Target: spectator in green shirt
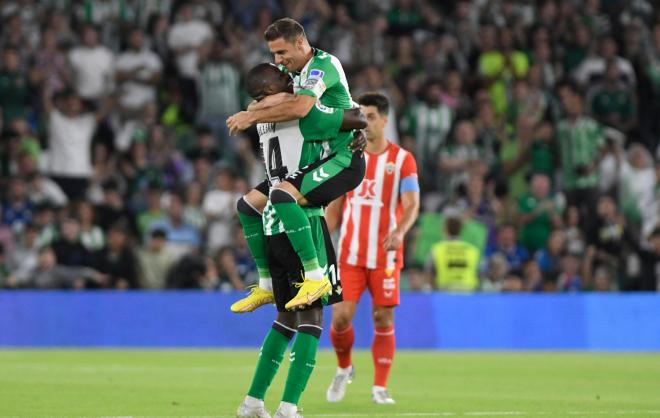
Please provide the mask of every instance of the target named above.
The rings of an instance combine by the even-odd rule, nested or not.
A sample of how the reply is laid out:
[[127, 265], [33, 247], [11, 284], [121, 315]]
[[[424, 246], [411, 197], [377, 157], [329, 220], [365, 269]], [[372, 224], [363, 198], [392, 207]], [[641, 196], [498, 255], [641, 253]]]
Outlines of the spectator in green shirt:
[[591, 114], [602, 124], [619, 130], [629, 135], [631, 130], [637, 123], [637, 113], [635, 96], [633, 91], [620, 80], [620, 72], [617, 62], [613, 60], [608, 60], [603, 82], [591, 88], [588, 93], [586, 101], [590, 109]]
[[24, 117], [27, 112], [28, 90], [28, 80], [24, 72], [19, 70], [19, 56], [16, 49], [8, 48], [3, 51], [2, 58], [3, 67], [0, 71], [0, 108], [2, 112], [2, 117], [3, 123], [7, 126], [15, 119]]
[[553, 228], [561, 225], [560, 209], [551, 195], [550, 180], [546, 174], [542, 173], [535, 173], [530, 180], [530, 192], [523, 195], [519, 200], [519, 222], [521, 226], [520, 235], [520, 243], [531, 252], [535, 252], [545, 246]]
[[601, 158], [601, 150], [604, 144], [604, 139], [601, 125], [583, 113], [583, 104], [582, 97], [573, 89], [567, 89], [562, 98], [567, 117], [558, 123], [556, 135], [560, 151], [560, 159], [562, 171], [563, 185], [569, 205], [577, 206], [584, 215], [588, 209], [593, 208], [597, 194], [597, 186], [599, 181], [598, 164]]

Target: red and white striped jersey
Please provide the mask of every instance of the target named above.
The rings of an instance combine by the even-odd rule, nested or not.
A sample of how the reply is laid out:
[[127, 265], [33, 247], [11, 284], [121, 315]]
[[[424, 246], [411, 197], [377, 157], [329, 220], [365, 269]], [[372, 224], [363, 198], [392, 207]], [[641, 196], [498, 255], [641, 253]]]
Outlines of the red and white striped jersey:
[[378, 268], [393, 269], [403, 267], [403, 247], [396, 251], [385, 251], [382, 243], [388, 233], [396, 228], [401, 218], [403, 211], [401, 199], [402, 183], [415, 185], [404, 190], [419, 190], [417, 183], [417, 164], [411, 153], [388, 141], [388, 147], [380, 154], [372, 154], [365, 151], [366, 169], [365, 177], [360, 185], [352, 191], [346, 194], [342, 211], [342, 220], [340, 233], [339, 254], [340, 263], [373, 269]]

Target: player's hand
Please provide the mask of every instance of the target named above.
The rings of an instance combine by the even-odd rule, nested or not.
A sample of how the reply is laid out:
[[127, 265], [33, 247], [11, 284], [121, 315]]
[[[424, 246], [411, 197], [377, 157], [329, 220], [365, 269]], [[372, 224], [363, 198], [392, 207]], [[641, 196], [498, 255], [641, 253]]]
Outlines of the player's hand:
[[226, 121], [227, 126], [229, 129], [230, 135], [234, 135], [252, 126], [253, 122], [251, 113], [246, 111], [242, 111], [229, 117]]
[[357, 152], [362, 153], [366, 147], [367, 143], [366, 136], [362, 130], [359, 130], [354, 133], [354, 137], [352, 142], [348, 146], [351, 151], [355, 153]]
[[385, 237], [383, 241], [383, 245], [384, 249], [388, 251], [397, 250], [402, 246], [403, 242], [403, 233], [397, 230], [393, 230]]

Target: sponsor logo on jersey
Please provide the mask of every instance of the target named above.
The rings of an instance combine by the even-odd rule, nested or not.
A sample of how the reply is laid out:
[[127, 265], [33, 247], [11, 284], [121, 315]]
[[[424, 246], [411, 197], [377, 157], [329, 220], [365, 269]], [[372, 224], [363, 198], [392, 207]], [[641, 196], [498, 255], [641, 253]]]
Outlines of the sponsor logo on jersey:
[[316, 104], [317, 109], [325, 113], [331, 114], [334, 113], [334, 109], [332, 108], [327, 107], [320, 103], [320, 101], [317, 101]]
[[312, 78], [316, 78], [320, 79], [323, 78], [325, 72], [317, 69], [312, 69], [309, 74], [309, 75], [308, 79]]
[[384, 291], [383, 294], [385, 298], [389, 298], [393, 297], [393, 291]]
[[396, 283], [394, 278], [385, 278], [383, 281], [383, 289], [387, 290], [391, 290], [396, 289]]
[[372, 200], [376, 198], [376, 181], [372, 179], [364, 179], [362, 183], [358, 192], [358, 197], [362, 199]]

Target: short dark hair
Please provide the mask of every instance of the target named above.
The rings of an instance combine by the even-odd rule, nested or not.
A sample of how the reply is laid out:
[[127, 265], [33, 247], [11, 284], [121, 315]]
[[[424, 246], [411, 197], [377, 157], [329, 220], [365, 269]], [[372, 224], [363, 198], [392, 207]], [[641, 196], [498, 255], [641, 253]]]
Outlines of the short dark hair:
[[380, 115], [386, 116], [389, 112], [389, 101], [386, 96], [382, 94], [374, 92], [368, 92], [361, 95], [358, 99], [358, 104], [365, 106], [373, 106], [377, 108]]
[[282, 73], [275, 65], [268, 63], [263, 63], [257, 65], [248, 71], [245, 80], [246, 91], [251, 97], [256, 98], [264, 93], [264, 91], [267, 87], [280, 81], [279, 76], [280, 78]]
[[264, 37], [267, 42], [273, 41], [280, 38], [292, 43], [298, 36], [302, 36], [306, 39], [306, 35], [303, 26], [295, 20], [290, 18], [281, 18], [269, 25], [264, 32]]
[[445, 219], [445, 227], [448, 234], [452, 237], [458, 237], [462, 228], [462, 220], [458, 217], [454, 216], [450, 216]]

